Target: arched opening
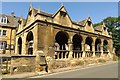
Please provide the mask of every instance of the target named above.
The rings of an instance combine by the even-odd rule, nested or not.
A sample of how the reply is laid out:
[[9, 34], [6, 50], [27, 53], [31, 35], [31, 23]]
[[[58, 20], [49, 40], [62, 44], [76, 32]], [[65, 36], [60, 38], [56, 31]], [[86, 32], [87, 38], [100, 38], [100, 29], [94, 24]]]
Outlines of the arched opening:
[[76, 33], [73, 37], [73, 41], [72, 39], [73, 43], [73, 50], [80, 50], [81, 52], [82, 48], [81, 44], [82, 40], [82, 36], [81, 36], [77, 34]]
[[30, 31], [27, 36], [26, 41], [26, 48], [27, 46], [26, 50], [27, 48], [27, 53], [31, 55], [33, 54], [33, 35], [32, 31]]
[[85, 47], [87, 51], [92, 51], [92, 45], [93, 39], [91, 37], [87, 37], [85, 41], [85, 43], [86, 47]]
[[20, 36], [18, 39], [18, 54], [22, 55], [21, 54], [22, 48], [22, 38]]
[[91, 57], [93, 54], [92, 49], [92, 45], [93, 39], [91, 37], [87, 37], [85, 41], [85, 53], [86, 51], [85, 57]]
[[82, 51], [81, 53], [82, 47], [81, 43], [82, 41], [82, 36], [77, 34], [76, 33], [73, 37], [72, 42], [73, 40], [73, 56], [72, 54], [73, 58], [77, 58], [82, 57]]
[[95, 55], [99, 57], [100, 57], [101, 53], [101, 45], [100, 47], [101, 43], [101, 41], [98, 37], [95, 42]]
[[103, 42], [103, 51], [107, 51], [107, 48], [108, 42], [109, 41], [105, 40]]
[[[55, 58], [60, 58], [58, 59], [62, 58], [64, 58], [69, 55], [66, 55], [66, 51], [68, 50], [68, 39], [69, 37], [67, 33], [68, 32], [60, 31], [56, 34], [55, 38], [55, 42], [56, 40], [55, 45], [56, 43], [58, 47], [56, 48], [57, 50], [55, 56]], [[59, 55], [58, 56], [58, 54], [59, 54]]]
[[100, 50], [101, 41], [98, 37], [95, 42], [95, 51], [100, 51], [101, 49]]

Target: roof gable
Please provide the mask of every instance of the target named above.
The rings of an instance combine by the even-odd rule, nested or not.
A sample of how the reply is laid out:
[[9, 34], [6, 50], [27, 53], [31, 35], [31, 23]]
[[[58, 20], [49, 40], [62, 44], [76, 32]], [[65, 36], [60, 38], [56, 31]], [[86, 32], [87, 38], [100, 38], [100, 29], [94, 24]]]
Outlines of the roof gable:
[[92, 21], [90, 17], [88, 17], [84, 22], [83, 26], [84, 24], [84, 30], [90, 32], [94, 33], [94, 30]]
[[65, 8], [63, 4], [58, 11], [54, 14], [53, 13], [53, 17], [52, 15], [54, 23], [59, 24], [65, 26], [71, 26], [72, 25], [72, 21]]
[[26, 24], [25, 25], [30, 23], [34, 21], [34, 17], [37, 12], [37, 10], [33, 8], [31, 4], [30, 3], [30, 8], [29, 8], [27, 17], [26, 22]]

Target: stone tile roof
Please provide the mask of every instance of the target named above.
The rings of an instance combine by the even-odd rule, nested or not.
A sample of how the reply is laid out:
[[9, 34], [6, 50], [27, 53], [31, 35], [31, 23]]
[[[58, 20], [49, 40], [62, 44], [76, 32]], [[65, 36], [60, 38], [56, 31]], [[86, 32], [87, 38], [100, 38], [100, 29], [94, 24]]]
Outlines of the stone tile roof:
[[[53, 14], [51, 14], [44, 12], [40, 10], [40, 14], [47, 16], [52, 17]], [[36, 16], [38, 10], [34, 8], [33, 8]]]
[[102, 31], [102, 30], [104, 26], [102, 25], [98, 26], [97, 25], [94, 29], [98, 31]]
[[0, 23], [0, 26], [13, 27], [14, 27], [14, 28], [18, 26], [18, 23], [19, 17], [14, 16], [10, 16], [5, 14], [0, 14], [0, 17], [5, 17], [6, 16], [7, 18], [7, 23], [6, 24], [2, 23]]
[[23, 20], [23, 25], [27, 24], [26, 23], [26, 19], [22, 18]]
[[78, 24], [84, 26], [86, 22], [86, 18], [85, 20], [83, 20], [77, 23], [80, 23]]
[[86, 20], [86, 19], [79, 22], [72, 21], [73, 23], [78, 24], [82, 26], [84, 26], [86, 22]]

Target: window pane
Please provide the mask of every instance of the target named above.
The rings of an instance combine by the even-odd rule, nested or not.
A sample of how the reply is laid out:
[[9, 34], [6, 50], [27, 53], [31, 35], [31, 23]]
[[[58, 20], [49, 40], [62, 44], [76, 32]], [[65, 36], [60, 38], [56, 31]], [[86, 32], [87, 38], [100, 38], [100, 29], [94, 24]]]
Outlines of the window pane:
[[3, 30], [3, 35], [6, 36], [6, 30]]
[[6, 23], [6, 18], [4, 18], [4, 23]]
[[3, 23], [3, 17], [1, 20], [1, 23]]
[[7, 49], [6, 48], [6, 42], [4, 40], [3, 45], [3, 50]]

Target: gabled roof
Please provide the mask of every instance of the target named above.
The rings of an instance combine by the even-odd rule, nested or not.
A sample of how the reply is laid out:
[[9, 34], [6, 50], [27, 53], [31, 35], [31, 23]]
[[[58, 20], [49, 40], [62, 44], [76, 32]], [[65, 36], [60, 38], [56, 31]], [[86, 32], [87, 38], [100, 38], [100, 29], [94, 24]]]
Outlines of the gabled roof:
[[103, 24], [100, 25], [95, 27], [95, 30], [100, 31], [102, 31], [105, 26], [106, 28], [104, 21]]
[[7, 23], [6, 24], [2, 23], [0, 23], [0, 26], [5, 26], [8, 27], [6, 26], [10, 27], [14, 27], [14, 28], [18, 26], [18, 23], [19, 17], [14, 16], [10, 16], [5, 14], [0, 14], [0, 17], [5, 17], [6, 16], [7, 18]]
[[63, 8], [64, 8], [71, 22], [72, 22], [72, 21], [65, 7], [64, 6], [63, 4], [58, 10], [57, 12], [52, 15], [53, 19], [62, 9]]
[[23, 20], [23, 25], [27, 24], [26, 23], [26, 19], [25, 19], [22, 17], [20, 17], [20, 19], [17, 21], [19, 22], [21, 18]]
[[[51, 14], [44, 12], [40, 10], [40, 14], [47, 16], [52, 17], [53, 14]], [[37, 14], [38, 10], [34, 8], [33, 7], [35, 15]]]

